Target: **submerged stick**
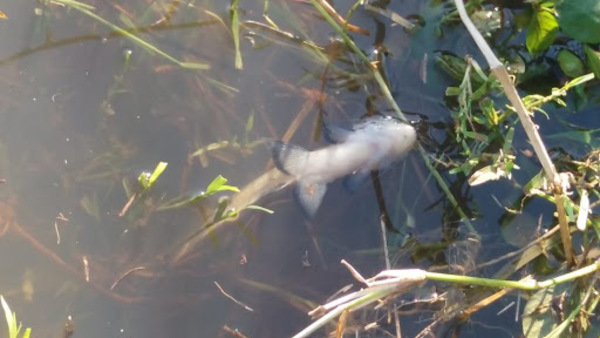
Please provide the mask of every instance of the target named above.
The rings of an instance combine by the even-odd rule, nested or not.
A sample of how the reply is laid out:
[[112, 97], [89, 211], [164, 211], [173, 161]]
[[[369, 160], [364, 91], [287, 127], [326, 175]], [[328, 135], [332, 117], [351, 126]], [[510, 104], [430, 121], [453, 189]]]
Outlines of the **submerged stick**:
[[323, 0], [316, 0], [328, 14], [332, 16], [338, 23], [344, 26], [348, 30], [360, 34], [368, 36], [371, 35], [369, 31], [355, 25], [348, 23], [345, 18], [342, 17], [327, 1]]

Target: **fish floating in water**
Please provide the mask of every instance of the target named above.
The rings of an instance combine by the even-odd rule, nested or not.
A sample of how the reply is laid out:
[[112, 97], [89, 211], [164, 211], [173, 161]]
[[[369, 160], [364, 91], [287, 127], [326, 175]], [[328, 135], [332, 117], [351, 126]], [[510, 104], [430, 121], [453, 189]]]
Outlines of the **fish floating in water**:
[[325, 127], [327, 138], [336, 144], [319, 149], [310, 151], [298, 146], [278, 141], [272, 142], [272, 154], [275, 165], [280, 171], [295, 178], [296, 182], [296, 194], [301, 205], [309, 217], [314, 216], [325, 194], [327, 183], [348, 175], [346, 185], [352, 187], [363, 181], [373, 169], [381, 168], [392, 163], [411, 150], [416, 141], [416, 131], [412, 126], [391, 117], [375, 116], [367, 118], [354, 126], [352, 131], [338, 127]]

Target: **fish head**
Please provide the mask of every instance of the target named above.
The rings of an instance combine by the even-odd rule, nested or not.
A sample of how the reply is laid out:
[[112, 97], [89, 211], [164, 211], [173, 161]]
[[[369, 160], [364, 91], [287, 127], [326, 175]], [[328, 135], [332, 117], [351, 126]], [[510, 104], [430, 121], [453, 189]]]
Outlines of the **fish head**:
[[385, 150], [387, 156], [398, 157], [406, 153], [413, 148], [417, 138], [417, 134], [415, 128], [409, 124], [392, 117], [382, 116], [374, 116], [365, 120], [365, 121], [355, 128], [356, 131], [362, 131], [364, 135], [369, 135], [372, 141], [374, 136], [382, 144], [386, 145]]
[[395, 125], [389, 127], [389, 137], [392, 149], [392, 153], [397, 156], [403, 155], [405, 153], [411, 150], [414, 146], [417, 138], [417, 134], [415, 128], [410, 125], [410, 124], [402, 122], [396, 122]]

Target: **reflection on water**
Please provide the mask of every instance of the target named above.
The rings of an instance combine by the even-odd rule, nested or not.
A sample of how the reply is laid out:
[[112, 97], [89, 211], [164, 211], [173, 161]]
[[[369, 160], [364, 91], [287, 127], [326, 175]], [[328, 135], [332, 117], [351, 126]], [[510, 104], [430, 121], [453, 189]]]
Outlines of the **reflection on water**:
[[[1, 258], [0, 290], [26, 325], [33, 328], [35, 336], [60, 336], [71, 315], [75, 337], [232, 337], [223, 326], [252, 337], [288, 337], [311, 321], [305, 313], [350, 279], [338, 262], [345, 257], [366, 274], [375, 273], [384, 266], [380, 256], [364, 253], [381, 246], [379, 230], [380, 206], [378, 198], [385, 200], [395, 227], [413, 234], [426, 256], [397, 256], [397, 266], [448, 264], [445, 255], [457, 232], [456, 218], [442, 219], [447, 207], [417, 156], [409, 155], [403, 163], [380, 173], [382, 188], [378, 195], [370, 182], [351, 194], [339, 182], [332, 184], [316, 217], [307, 221], [287, 188], [269, 194], [235, 197], [233, 206], [253, 203], [275, 210], [273, 215], [251, 210], [203, 237], [183, 259], [174, 259], [181, 245], [209, 221], [219, 196], [200, 206], [158, 212], [158, 207], [174, 197], [199, 193], [219, 173], [241, 188], [273, 169], [265, 147], [245, 147], [265, 137], [292, 141], [312, 149], [324, 144], [319, 129], [322, 121], [347, 123], [372, 112], [389, 113], [370, 77], [357, 58], [331, 39], [331, 28], [319, 18], [311, 5], [301, 2], [269, 1], [267, 18], [263, 1], [241, 1], [240, 20], [272, 21], [291, 35], [278, 35], [250, 23], [241, 29], [242, 70], [234, 70], [234, 47], [228, 9], [222, 1], [148, 3], [141, 1], [122, 3], [95, 1], [93, 13], [123, 28], [181, 62], [210, 63], [211, 70], [186, 69], [87, 15], [56, 3], [16, 2], [3, 4], [1, 9], [8, 17], [0, 34], [0, 93], [0, 176], [8, 181], [0, 186]], [[453, 39], [435, 40], [428, 27], [415, 37], [359, 9], [352, 22], [373, 32], [371, 36], [356, 36], [357, 43], [366, 50], [379, 42], [390, 45], [393, 88], [402, 107], [436, 119], [445, 119], [445, 108], [439, 104], [446, 83], [425, 56]], [[170, 164], [150, 194], [120, 217], [141, 172], [151, 171], [160, 160]], [[428, 19], [441, 13], [440, 8], [430, 8], [415, 0], [396, 11], [421, 14]], [[250, 311], [228, 298], [225, 293], [254, 309]], [[419, 332], [406, 321], [406, 332]], [[430, 76], [427, 84], [421, 79], [425, 70]], [[322, 49], [302, 42], [312, 40]]]

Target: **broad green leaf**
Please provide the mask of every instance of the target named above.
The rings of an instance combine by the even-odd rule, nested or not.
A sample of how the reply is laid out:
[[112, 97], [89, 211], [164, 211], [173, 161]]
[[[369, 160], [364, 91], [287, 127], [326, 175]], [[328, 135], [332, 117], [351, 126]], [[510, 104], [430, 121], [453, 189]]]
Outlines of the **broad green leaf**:
[[589, 67], [596, 77], [596, 78], [600, 79], [600, 53], [597, 52], [588, 46], [584, 44], [584, 49]]
[[556, 5], [556, 10], [558, 14], [558, 21], [562, 30], [571, 37], [582, 42], [589, 43], [600, 43], [600, 11], [600, 1], [596, 0], [564, 0]]
[[544, 51], [551, 45], [555, 38], [558, 31], [558, 24], [553, 14], [544, 8], [534, 12], [527, 30], [526, 39], [526, 44], [528, 51], [532, 54], [537, 54]]
[[583, 63], [580, 58], [570, 51], [566, 49], [562, 49], [558, 54], [557, 59], [559, 65], [562, 71], [568, 76], [573, 78], [578, 77], [584, 74], [584, 67]]

